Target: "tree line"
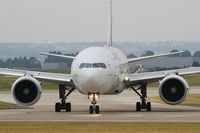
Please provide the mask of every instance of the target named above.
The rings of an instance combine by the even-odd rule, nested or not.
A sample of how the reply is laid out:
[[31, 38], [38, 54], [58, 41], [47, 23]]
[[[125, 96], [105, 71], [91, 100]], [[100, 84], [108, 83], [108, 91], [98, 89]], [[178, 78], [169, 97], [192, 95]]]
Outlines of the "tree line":
[[[29, 57], [23, 56], [25, 57], [16, 57], [12, 59], [13, 58], [8, 58], [8, 59], [4, 61], [5, 60], [0, 59], [0, 67], [5, 68], [41, 68], [41, 62], [34, 57]], [[70, 67], [72, 63], [72, 59], [64, 58], [60, 58], [51, 56], [47, 56], [44, 61], [46, 63], [67, 63], [69, 67]], [[200, 57], [200, 51], [197, 51], [192, 55], [190, 51], [186, 50], [184, 50], [186, 51], [180, 54], [174, 55], [169, 56], [171, 57]], [[154, 52], [152, 51], [145, 51], [140, 55], [143, 56], [147, 56], [154, 55]], [[54, 54], [58, 54], [62, 55], [62, 52], [58, 51], [51, 51], [50, 53]], [[193, 66], [200, 66], [200, 63], [196, 61], [194, 61], [193, 64]], [[133, 54], [130, 54], [126, 57], [131, 58], [137, 57], [137, 56]], [[75, 56], [79, 53], [73, 53], [69, 54], [63, 54], [66, 55], [71, 56]], [[173, 53], [174, 52], [178, 52], [178, 50], [172, 50], [169, 52]]]
[[35, 57], [31, 57], [27, 58], [26, 56], [22, 57], [18, 57], [18, 58], [16, 57], [12, 59], [13, 58], [8, 58], [8, 59], [4, 61], [0, 59], [0, 67], [5, 68], [41, 68], [41, 64], [39, 60], [38, 61]]
[[[186, 50], [184, 52], [180, 54], [172, 55], [169, 57], [200, 57], [200, 51], [198, 51], [194, 52], [193, 56], [190, 51]], [[145, 51], [140, 55], [143, 56], [149, 56], [154, 55], [154, 52], [149, 50], [150, 51]], [[137, 57], [137, 56], [133, 54], [130, 54], [126, 57], [130, 58], [134, 58]], [[174, 49], [175, 50], [171, 50], [170, 53], [176, 52], [180, 52], [178, 50]]]

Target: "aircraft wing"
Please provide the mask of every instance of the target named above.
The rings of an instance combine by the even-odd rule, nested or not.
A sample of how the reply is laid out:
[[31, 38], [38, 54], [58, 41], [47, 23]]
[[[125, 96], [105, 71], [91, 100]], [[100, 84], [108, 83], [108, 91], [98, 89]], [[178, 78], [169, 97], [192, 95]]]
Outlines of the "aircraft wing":
[[129, 74], [124, 76], [124, 80], [127, 87], [133, 86], [134, 85], [138, 85], [144, 83], [149, 83], [156, 82], [160, 80], [161, 80], [167, 76], [171, 74], [175, 74], [181, 76], [193, 74], [197, 74], [200, 73], [200, 67], [191, 67], [189, 68], [180, 69], [172, 70], [161, 71], [153, 72], [149, 72], [139, 73]]
[[32, 71], [20, 70], [14, 69], [0, 68], [0, 75], [5, 75], [18, 77], [22, 77], [27, 75], [28, 76], [33, 76], [31, 77], [35, 78], [39, 80], [43, 80], [56, 83], [59, 84], [64, 84], [70, 86], [74, 86], [72, 79], [72, 75], [68, 74], [60, 74], [56, 73], [42, 72]]

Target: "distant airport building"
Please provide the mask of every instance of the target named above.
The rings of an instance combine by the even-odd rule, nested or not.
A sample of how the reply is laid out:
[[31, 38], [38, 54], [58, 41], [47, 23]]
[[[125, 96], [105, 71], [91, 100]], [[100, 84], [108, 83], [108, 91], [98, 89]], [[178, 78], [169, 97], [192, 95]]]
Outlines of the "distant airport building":
[[200, 62], [200, 57], [164, 57], [162, 58], [157, 58], [141, 61], [140, 61], [133, 63], [129, 64], [130, 67], [134, 67], [136, 65], [142, 64], [144, 68], [156, 68], [154, 67], [167, 68], [180, 67], [185, 67], [192, 66], [192, 65], [194, 61]]
[[44, 62], [42, 66], [42, 69], [45, 69], [43, 70], [48, 69], [64, 69], [70, 67], [68, 63], [50, 63]]

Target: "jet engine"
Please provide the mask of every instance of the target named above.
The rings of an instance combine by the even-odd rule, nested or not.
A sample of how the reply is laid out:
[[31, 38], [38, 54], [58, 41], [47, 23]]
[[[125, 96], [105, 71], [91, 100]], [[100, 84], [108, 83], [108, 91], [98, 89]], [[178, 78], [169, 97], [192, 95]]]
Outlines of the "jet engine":
[[22, 77], [21, 77], [16, 80], [12, 86], [12, 93], [13, 97], [17, 103], [23, 106], [30, 106], [36, 103], [37, 103], [41, 96], [41, 92], [42, 88], [39, 82], [34, 78], [26, 76]]
[[185, 79], [177, 75], [173, 74], [172, 74], [168, 76], [163, 79], [160, 84], [159, 89], [159, 94], [162, 100], [166, 103], [172, 105], [176, 105], [182, 103], [185, 99], [188, 93], [188, 84]]

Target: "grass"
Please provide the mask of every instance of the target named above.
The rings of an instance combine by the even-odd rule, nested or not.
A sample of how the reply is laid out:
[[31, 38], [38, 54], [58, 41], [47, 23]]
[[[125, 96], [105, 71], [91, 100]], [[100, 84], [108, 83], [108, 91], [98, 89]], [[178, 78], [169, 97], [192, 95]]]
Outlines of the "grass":
[[[195, 74], [191, 75], [183, 76], [186, 81], [188, 82], [189, 86], [200, 86], [200, 74]], [[151, 87], [158, 87], [159, 86], [159, 82], [154, 82], [156, 83], [152, 83], [147, 86]]]
[[146, 123], [138, 124], [129, 123], [123, 124], [115, 124], [109, 123], [111, 124], [101, 123], [66, 123], [62, 123], [56, 122], [58, 123], [52, 122], [53, 123], [47, 122], [40, 122], [42, 123], [34, 122], [17, 122], [19, 123], [13, 122], [7, 122], [5, 123], [0, 123], [0, 125], [1, 133], [6, 133], [10, 132], [15, 133], [36, 133], [34, 132], [41, 133], [95, 133], [93, 132], [98, 133], [102, 132], [107, 133], [167, 133], [171, 132], [180, 133], [199, 133], [200, 129], [200, 123], [156, 123], [150, 124]]
[[[0, 75], [0, 91], [10, 91], [12, 85], [17, 78], [15, 77], [5, 77]], [[186, 76], [184, 77], [188, 82], [190, 87], [191, 86], [200, 86], [200, 75], [196, 74], [192, 75]], [[42, 84], [43, 89], [46, 90], [55, 90], [59, 87], [58, 86], [57, 84], [43, 81]], [[159, 85], [159, 83], [157, 82], [155, 83], [150, 84], [147, 86], [152, 87], [158, 87]]]
[[13, 104], [9, 103], [0, 101], [0, 109], [19, 109], [24, 108], [16, 104]]
[[[189, 94], [185, 101], [186, 102], [184, 102], [180, 105], [191, 106], [195, 106], [200, 107], [200, 94]], [[153, 96], [155, 97], [150, 97], [150, 100], [153, 102], [164, 103], [160, 98], [159, 96]]]
[[200, 86], [200, 74], [196, 74], [192, 75], [184, 76], [185, 80], [186, 79], [189, 84], [189, 86]]
[[[0, 91], [10, 91], [12, 86], [12, 85], [17, 78], [15, 77], [5, 77], [0, 75]], [[46, 90], [56, 90], [58, 87], [58, 85], [53, 83], [43, 81], [42, 84], [43, 89]]]

